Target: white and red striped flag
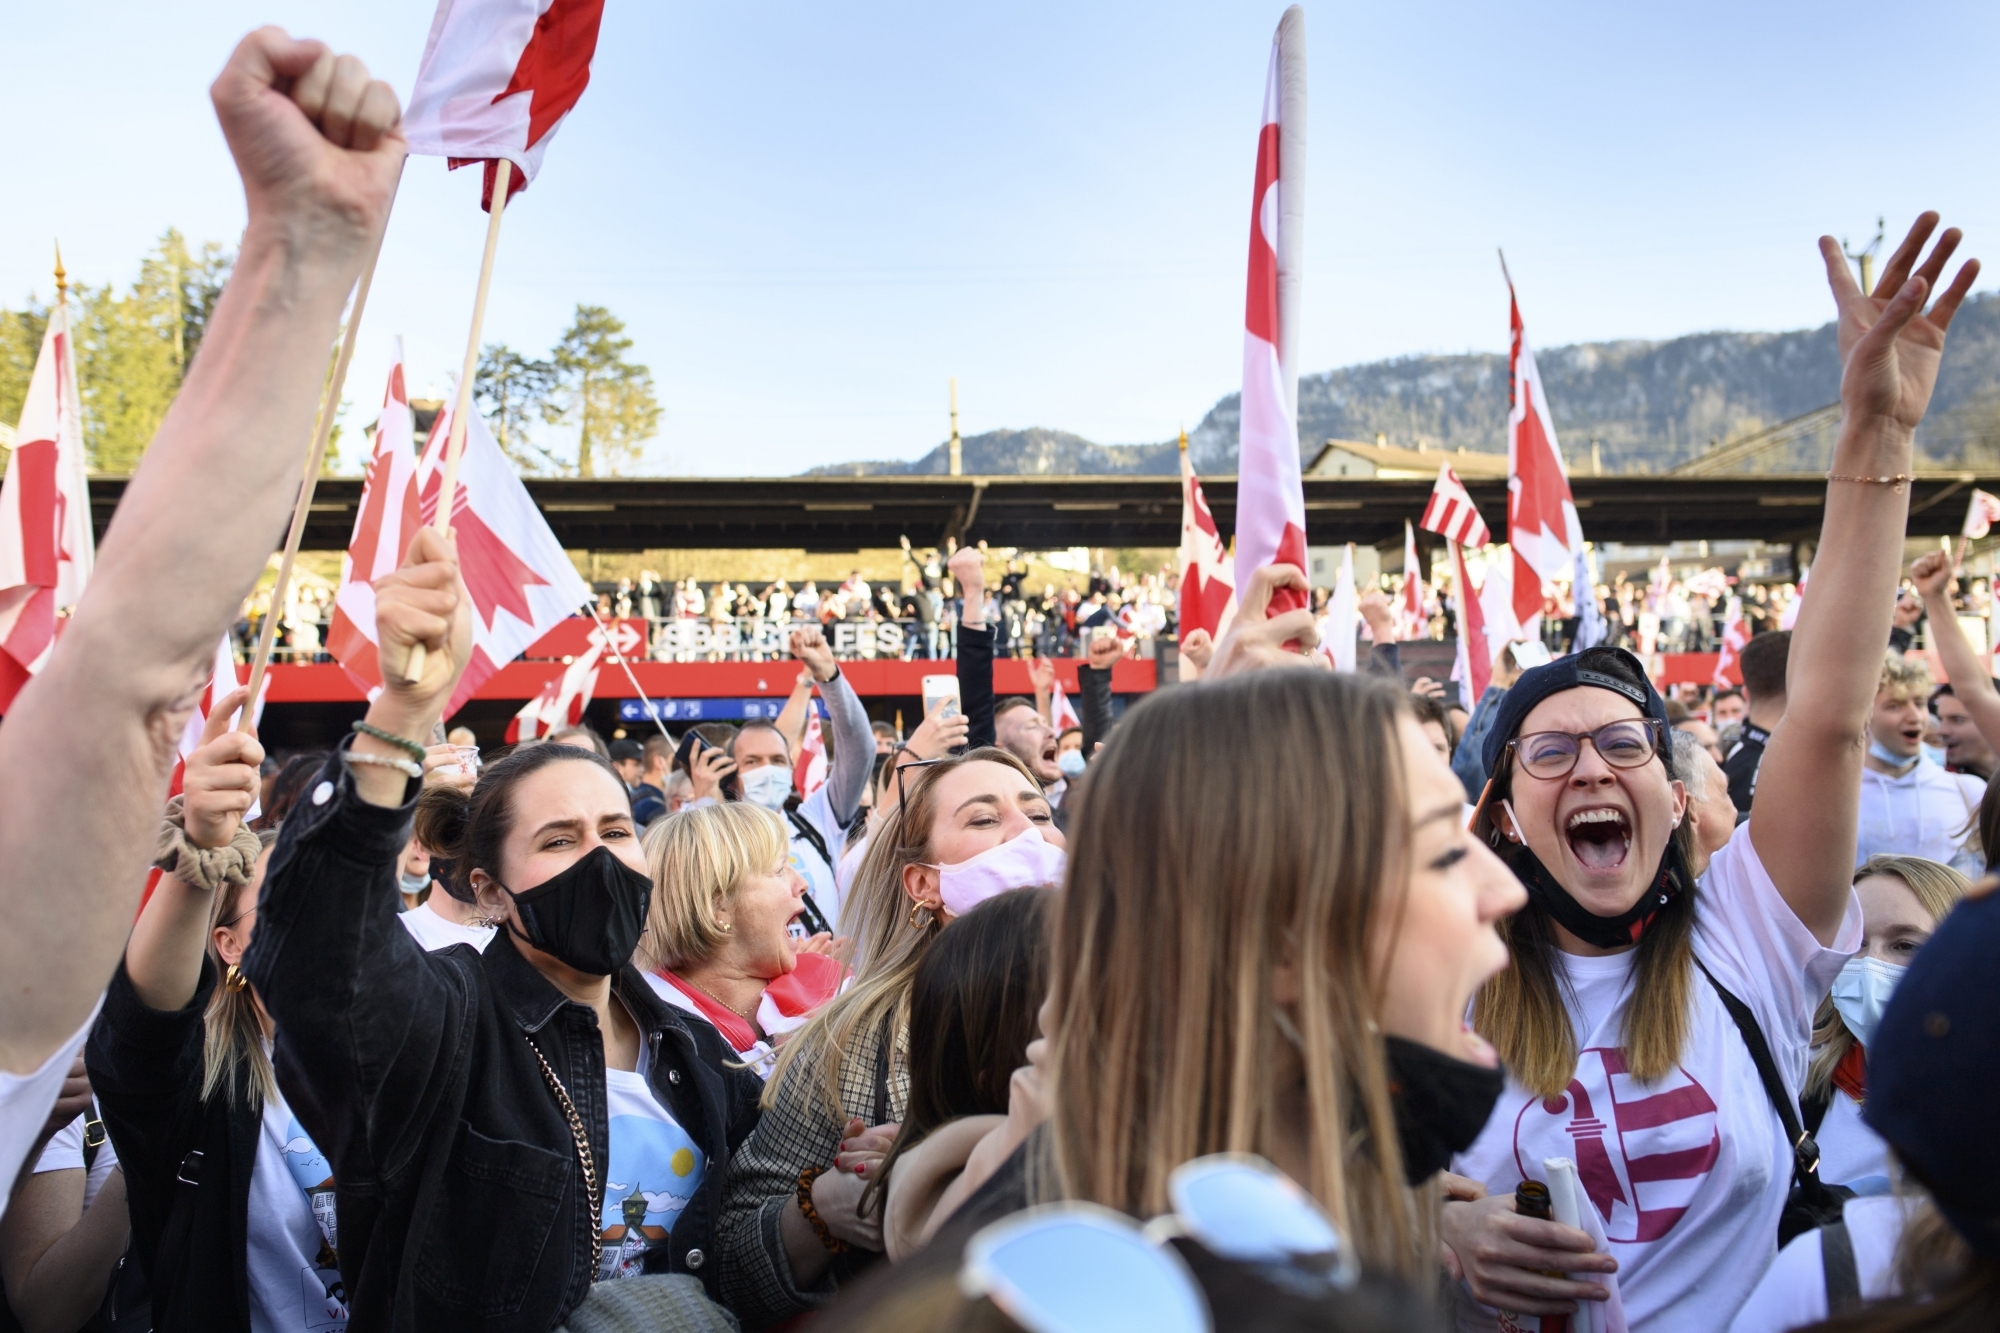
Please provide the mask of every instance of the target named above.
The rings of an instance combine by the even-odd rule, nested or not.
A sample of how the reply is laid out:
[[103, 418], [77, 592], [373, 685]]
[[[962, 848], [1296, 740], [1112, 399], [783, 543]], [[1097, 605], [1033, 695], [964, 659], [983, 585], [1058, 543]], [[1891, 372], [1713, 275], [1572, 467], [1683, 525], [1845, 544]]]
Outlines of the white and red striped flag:
[[507, 197], [526, 187], [538, 172], [550, 136], [574, 107], [588, 85], [604, 0], [440, 0], [402, 124], [412, 153], [446, 157], [452, 167], [484, 162], [483, 206], [490, 209], [497, 160], [504, 158], [513, 163]]
[[1977, 540], [1987, 536], [1994, 522], [2000, 520], [2000, 497], [1979, 489], [1974, 489], [1971, 495], [1966, 518], [1962, 527], [1962, 536], [1969, 540]]
[[604, 644], [602, 635], [592, 634], [588, 649], [568, 663], [561, 675], [554, 678], [516, 714], [503, 734], [508, 745], [543, 737], [566, 726], [577, 725], [594, 696]]
[[1457, 635], [1457, 656], [1452, 677], [1459, 682], [1461, 704], [1469, 713], [1484, 695], [1491, 682], [1492, 666], [1499, 649], [1489, 644], [1480, 592], [1471, 582], [1462, 545], [1452, 540], [1447, 546], [1453, 562], [1454, 590], [1453, 601]]
[[360, 688], [372, 695], [383, 684], [376, 656], [374, 580], [397, 569], [420, 523], [413, 482], [416, 471], [413, 418], [407, 395], [401, 338], [397, 338], [383, 405], [374, 434], [374, 452], [369, 465], [327, 635], [327, 648]]
[[808, 798], [826, 783], [829, 770], [816, 694], [808, 700], [807, 717], [798, 755], [794, 763], [794, 785], [801, 799]]
[[1550, 410], [1527, 339], [1510, 277], [1510, 409], [1508, 425], [1509, 484], [1508, 539], [1513, 551], [1512, 600], [1515, 619], [1526, 628], [1543, 612], [1543, 580], [1553, 579], [1570, 567], [1584, 539], [1557, 441]]
[[1491, 540], [1490, 533], [1466, 488], [1447, 461], [1442, 464], [1419, 525], [1460, 545], [1475, 548], [1483, 547]]
[[[1295, 5], [1283, 14], [1272, 45], [1258, 146], [1250, 233], [1243, 381], [1240, 405], [1235, 584], [1240, 590], [1257, 569], [1273, 564], [1308, 565], [1297, 418], [1297, 340], [1302, 262], [1305, 143], [1305, 48], [1302, 10]], [[1284, 587], [1273, 594], [1267, 614], [1273, 616], [1307, 605], [1307, 593]]]
[[0, 488], [0, 713], [10, 707], [15, 693], [44, 665], [57, 637], [59, 622], [80, 599], [94, 564], [94, 545], [74, 346], [65, 301], [52, 308], [19, 418], [11, 460]]
[[1727, 604], [1724, 629], [1712, 679], [1718, 689], [1734, 687], [1741, 684], [1740, 679], [1733, 679], [1727, 674], [1736, 664], [1743, 648], [1752, 636], [1749, 624], [1742, 614], [1740, 599], [1731, 596]]
[[1235, 590], [1225, 551], [1198, 479], [1191, 466], [1184, 431], [1181, 437], [1180, 458], [1183, 499], [1180, 556], [1183, 571], [1177, 600], [1178, 638], [1182, 642], [1196, 629], [1206, 630], [1218, 643], [1235, 613]]
[[1425, 590], [1422, 576], [1421, 559], [1414, 538], [1414, 527], [1406, 520], [1403, 584], [1397, 606], [1397, 630], [1399, 639], [1407, 641], [1424, 637], [1428, 619], [1425, 612]]
[[[471, 659], [443, 713], [448, 718], [492, 675], [593, 596], [491, 434], [482, 415], [469, 412], [450, 525], [455, 533], [462, 578], [473, 602]], [[451, 424], [449, 409], [440, 411], [411, 484], [418, 496], [420, 523], [433, 523]]]
[[1080, 718], [1067, 698], [1060, 680], [1058, 679], [1053, 683], [1051, 699], [1051, 724], [1058, 737], [1070, 729], [1081, 729]]

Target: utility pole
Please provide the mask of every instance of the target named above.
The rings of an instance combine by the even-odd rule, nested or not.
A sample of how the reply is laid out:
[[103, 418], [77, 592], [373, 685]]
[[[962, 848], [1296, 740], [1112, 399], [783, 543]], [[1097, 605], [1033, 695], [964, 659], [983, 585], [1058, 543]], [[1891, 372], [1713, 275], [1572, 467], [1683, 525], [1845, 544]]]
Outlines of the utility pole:
[[1856, 262], [1859, 268], [1859, 283], [1863, 295], [1872, 295], [1874, 259], [1884, 241], [1885, 218], [1878, 216], [1878, 229], [1873, 239], [1859, 252], [1850, 250], [1844, 237], [1842, 243], [1843, 252], [1849, 260]]
[[962, 466], [962, 447], [958, 417], [958, 399], [955, 375], [949, 379], [950, 393], [950, 430], [949, 453], [949, 474], [953, 476], [963, 475]]

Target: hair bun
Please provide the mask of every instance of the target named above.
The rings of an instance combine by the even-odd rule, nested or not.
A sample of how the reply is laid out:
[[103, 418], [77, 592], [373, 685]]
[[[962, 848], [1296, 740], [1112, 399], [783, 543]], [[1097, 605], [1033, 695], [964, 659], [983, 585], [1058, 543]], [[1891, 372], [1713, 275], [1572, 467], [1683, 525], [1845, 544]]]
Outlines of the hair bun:
[[414, 819], [414, 834], [418, 842], [435, 858], [454, 860], [461, 856], [468, 826], [469, 795], [453, 786], [437, 785], [424, 788], [417, 801]]

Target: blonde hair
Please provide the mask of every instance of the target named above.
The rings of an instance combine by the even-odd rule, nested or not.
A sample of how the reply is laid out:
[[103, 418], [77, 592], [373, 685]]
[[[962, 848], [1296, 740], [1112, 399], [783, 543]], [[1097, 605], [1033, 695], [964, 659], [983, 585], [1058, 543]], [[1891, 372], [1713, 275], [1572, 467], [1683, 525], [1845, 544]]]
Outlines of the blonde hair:
[[1934, 685], [1926, 663], [1923, 658], [1906, 657], [1890, 650], [1885, 655], [1883, 669], [1878, 685], [1877, 693], [1889, 692], [1899, 700], [1926, 698]]
[[646, 970], [681, 968], [701, 962], [713, 954], [727, 936], [717, 917], [748, 877], [774, 874], [789, 862], [789, 842], [777, 814], [747, 802], [728, 802], [687, 808], [651, 824], [642, 843], [654, 888], [648, 918], [635, 961]]
[[[1370, 1266], [1418, 1278], [1434, 1268], [1434, 1206], [1406, 1185], [1377, 1014], [1383, 939], [1399, 929], [1409, 832], [1397, 721], [1408, 709], [1398, 690], [1358, 676], [1277, 670], [1152, 696], [1135, 708], [1074, 799], [1067, 887], [1058, 905], [1052, 968], [1049, 1117], [1054, 1172], [1061, 1194], [1149, 1218], [1168, 1209], [1167, 1178], [1183, 1162], [1220, 1151], [1273, 1154], [1287, 1116], [1300, 1115], [1309, 1161], [1301, 1183], [1327, 1210]], [[1303, 1068], [1298, 1112], [1273, 1074], [1291, 1043]], [[1273, 996], [1280, 968], [1297, 973], [1296, 1013], [1281, 1013]]]
[[[1886, 876], [1905, 884], [1934, 922], [1941, 922], [1971, 888], [1968, 878], [1953, 868], [1925, 858], [1882, 854], [1872, 856], [1854, 873], [1853, 884], [1874, 876]], [[1812, 1057], [1803, 1091], [1806, 1099], [1829, 1096], [1834, 1072], [1857, 1042], [1828, 996], [1817, 1010], [1812, 1033]]]
[[841, 1104], [840, 1078], [844, 1063], [860, 1037], [874, 1032], [888, 1015], [904, 1008], [918, 963], [942, 924], [933, 914], [916, 911], [904, 889], [904, 867], [928, 862], [936, 815], [935, 787], [947, 773], [973, 761], [997, 763], [1014, 770], [1039, 790], [1039, 784], [1019, 757], [994, 747], [984, 747], [936, 761], [906, 780], [906, 802], [871, 835], [841, 912], [844, 933], [855, 940], [855, 981], [782, 1046], [765, 1086], [764, 1107], [774, 1106], [784, 1073], [808, 1051], [818, 1060], [819, 1093], [836, 1113]]
[[259, 835], [261, 846], [257, 870], [247, 883], [222, 887], [213, 892], [205, 948], [218, 977], [204, 1012], [203, 1079], [200, 1098], [206, 1102], [221, 1090], [232, 1108], [237, 1105], [241, 1087], [247, 1086], [253, 1110], [276, 1096], [275, 1078], [265, 1047], [267, 1032], [255, 998], [247, 984], [229, 985], [229, 968], [215, 946], [215, 932], [252, 909], [261, 886], [266, 859], [277, 838], [276, 830], [263, 830]]

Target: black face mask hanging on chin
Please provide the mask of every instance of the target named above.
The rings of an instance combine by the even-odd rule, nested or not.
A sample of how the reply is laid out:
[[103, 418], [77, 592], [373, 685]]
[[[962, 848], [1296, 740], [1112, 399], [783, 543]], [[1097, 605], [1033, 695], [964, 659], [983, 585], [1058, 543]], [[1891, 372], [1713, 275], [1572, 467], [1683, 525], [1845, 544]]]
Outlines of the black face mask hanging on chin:
[[1393, 1109], [1408, 1183], [1415, 1186], [1448, 1167], [1453, 1155], [1470, 1147], [1486, 1124], [1504, 1088], [1505, 1071], [1459, 1060], [1422, 1044], [1390, 1035], [1384, 1040]]
[[585, 975], [604, 976], [615, 972], [632, 957], [646, 920], [652, 888], [650, 877], [627, 866], [607, 847], [599, 846], [547, 881], [513, 896], [521, 927], [514, 932], [521, 939]]

